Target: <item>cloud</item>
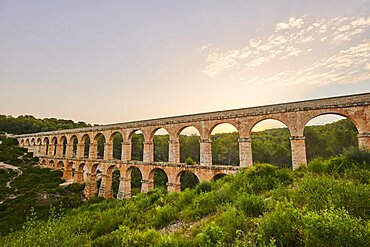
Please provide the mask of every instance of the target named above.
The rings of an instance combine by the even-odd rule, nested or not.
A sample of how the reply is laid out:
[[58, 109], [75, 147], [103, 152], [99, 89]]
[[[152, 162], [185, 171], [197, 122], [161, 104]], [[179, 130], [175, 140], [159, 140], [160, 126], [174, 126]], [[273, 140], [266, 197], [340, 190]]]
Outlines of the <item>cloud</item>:
[[352, 47], [345, 50], [341, 50], [337, 55], [322, 59], [312, 64], [307, 65], [298, 70], [294, 70], [284, 71], [268, 77], [262, 77], [264, 76], [250, 78], [242, 81], [243, 84], [271, 84], [281, 86], [286, 86], [298, 84], [325, 85], [335, 83], [352, 83], [365, 80], [370, 80], [370, 40], [366, 40], [356, 46]]
[[[351, 44], [352, 38], [368, 30], [370, 26], [370, 17], [336, 17], [329, 19], [319, 19], [311, 20], [305, 16], [301, 17], [291, 17], [287, 20], [276, 24], [270, 35], [255, 38], [247, 41], [245, 46], [238, 49], [225, 50], [213, 49], [208, 51], [204, 73], [211, 77], [226, 76], [237, 78], [245, 84], [249, 83], [253, 84], [258, 82], [286, 85], [301, 83], [319, 84], [338, 83], [345, 83], [368, 79], [369, 70], [367, 69], [370, 51], [368, 39], [359, 44]], [[267, 74], [266, 68], [273, 65], [278, 68], [281, 64], [294, 64], [296, 68], [274, 73]], [[329, 50], [333, 53], [327, 57], [323, 57]], [[310, 55], [315, 60], [311, 61], [306, 57]], [[348, 44], [354, 47], [348, 48]]]

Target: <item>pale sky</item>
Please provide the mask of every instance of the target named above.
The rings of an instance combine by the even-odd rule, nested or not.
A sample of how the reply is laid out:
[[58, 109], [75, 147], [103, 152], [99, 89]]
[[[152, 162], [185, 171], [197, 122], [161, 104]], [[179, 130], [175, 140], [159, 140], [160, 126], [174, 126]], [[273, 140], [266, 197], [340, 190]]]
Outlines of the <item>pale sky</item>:
[[50, 117], [69, 119], [91, 123], [105, 124], [247, 107], [366, 92], [370, 92], [370, 1], [327, 1], [287, 1], [245, 1], [210, 1], [157, 1], [153, 0], [141, 1], [11, 1], [0, 0], [0, 113], [15, 116], [26, 114], [41, 118]]

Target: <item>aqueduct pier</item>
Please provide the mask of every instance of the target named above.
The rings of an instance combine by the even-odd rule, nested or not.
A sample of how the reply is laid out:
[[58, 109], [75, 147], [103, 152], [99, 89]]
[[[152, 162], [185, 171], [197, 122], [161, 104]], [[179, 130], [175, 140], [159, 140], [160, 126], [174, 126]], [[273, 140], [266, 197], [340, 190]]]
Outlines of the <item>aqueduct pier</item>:
[[[107, 198], [112, 197], [112, 170], [120, 170], [120, 180], [118, 198], [131, 197], [131, 172], [134, 167], [138, 168], [142, 174], [141, 191], [145, 192], [152, 189], [154, 185], [154, 172], [159, 169], [163, 170], [166, 174], [168, 179], [167, 188], [169, 192], [180, 190], [180, 175], [186, 171], [191, 172], [197, 176], [200, 181], [210, 180], [217, 175], [235, 173], [242, 167], [249, 167], [253, 165], [251, 139], [251, 130], [258, 123], [267, 119], [277, 120], [286, 125], [290, 132], [292, 163], [293, 169], [306, 164], [306, 153], [304, 131], [306, 124], [315, 117], [327, 114], [337, 114], [351, 120], [358, 130], [358, 141], [360, 149], [370, 149], [370, 93], [335, 97], [256, 107], [155, 119], [83, 128], [20, 135], [16, 135], [20, 146], [27, 148], [29, 152], [33, 152], [34, 156], [39, 157], [41, 165], [63, 170], [64, 178], [79, 183], [86, 182], [85, 193], [87, 197], [95, 195], [98, 191], [96, 183], [97, 171], [101, 171], [102, 182], [98, 193]], [[239, 158], [241, 164], [237, 167], [212, 165], [211, 131], [218, 125], [224, 123], [232, 124], [239, 132]], [[190, 126], [195, 127], [200, 133], [200, 165], [187, 165], [180, 162], [180, 145], [179, 138], [181, 131]], [[153, 147], [153, 140], [155, 132], [161, 128], [167, 130], [169, 137], [169, 145], [168, 162], [154, 162]], [[131, 161], [131, 142], [133, 134], [138, 130], [142, 131], [144, 138], [143, 161]], [[113, 136], [119, 133], [123, 138], [120, 158], [113, 158]], [[98, 155], [98, 139], [101, 135], [106, 140], [104, 146], [104, 155]]]

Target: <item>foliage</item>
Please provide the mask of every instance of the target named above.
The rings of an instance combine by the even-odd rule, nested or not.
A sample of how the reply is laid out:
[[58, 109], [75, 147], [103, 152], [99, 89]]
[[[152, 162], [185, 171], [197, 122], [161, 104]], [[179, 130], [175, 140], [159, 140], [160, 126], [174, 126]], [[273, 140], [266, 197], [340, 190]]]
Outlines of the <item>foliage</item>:
[[92, 125], [81, 122], [76, 123], [71, 120], [58, 119], [52, 118], [38, 119], [32, 116], [28, 115], [23, 115], [16, 117], [8, 116], [4, 115], [0, 115], [0, 130], [8, 133], [15, 134], [24, 134], [29, 133], [49, 131], [66, 129], [87, 127]]

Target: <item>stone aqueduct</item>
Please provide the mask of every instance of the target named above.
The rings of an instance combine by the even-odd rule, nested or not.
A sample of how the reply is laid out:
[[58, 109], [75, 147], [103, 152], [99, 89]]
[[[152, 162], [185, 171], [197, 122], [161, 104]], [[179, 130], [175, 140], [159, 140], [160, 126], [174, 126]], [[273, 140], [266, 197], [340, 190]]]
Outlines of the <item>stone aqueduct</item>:
[[[85, 189], [85, 195], [90, 198], [98, 192], [96, 182], [97, 170], [101, 171], [102, 180], [98, 194], [108, 198], [112, 197], [112, 171], [118, 169], [120, 173], [120, 182], [117, 198], [126, 198], [131, 196], [131, 170], [135, 167], [141, 170], [142, 176], [141, 192], [146, 192], [154, 188], [154, 171], [161, 169], [165, 172], [168, 178], [167, 189], [171, 192], [180, 190], [180, 176], [185, 171], [191, 172], [197, 176], [200, 181], [210, 180], [220, 174], [236, 173], [242, 167], [248, 167], [253, 166], [251, 140], [251, 130], [259, 122], [268, 119], [278, 120], [287, 126], [290, 132], [290, 137], [293, 169], [307, 163], [304, 132], [305, 125], [312, 119], [318, 116], [326, 114], [338, 114], [351, 120], [358, 130], [358, 139], [359, 147], [363, 149], [370, 149], [370, 93], [344, 96], [265, 106], [223, 111], [123, 123], [92, 127], [28, 134], [15, 136], [21, 146], [26, 148], [39, 158], [41, 165], [58, 169], [62, 169], [64, 178], [79, 183], [86, 182]], [[240, 167], [212, 165], [211, 132], [217, 125], [227, 123], [232, 125], [239, 131], [239, 153]], [[180, 162], [180, 151], [179, 136], [182, 130], [190, 126], [194, 127], [200, 132], [200, 165], [187, 165]], [[153, 147], [154, 132], [162, 127], [169, 133], [169, 162], [154, 162]], [[131, 139], [134, 133], [139, 130], [143, 131], [144, 139], [143, 161], [131, 161]], [[123, 138], [121, 159], [113, 159], [113, 135], [120, 133]], [[97, 157], [97, 139], [101, 134], [105, 137], [104, 157]], [[90, 141], [88, 155], [84, 154], [84, 142], [88, 137]], [[76, 139], [78, 143], [76, 150], [73, 146]], [[62, 143], [67, 141], [67, 146]]]

